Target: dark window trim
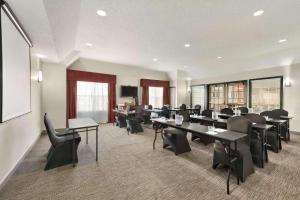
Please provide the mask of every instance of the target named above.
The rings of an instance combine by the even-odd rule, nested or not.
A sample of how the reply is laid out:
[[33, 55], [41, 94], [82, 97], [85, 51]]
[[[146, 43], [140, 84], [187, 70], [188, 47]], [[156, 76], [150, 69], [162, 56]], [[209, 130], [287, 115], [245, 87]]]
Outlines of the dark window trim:
[[273, 76], [271, 77], [266, 77], [253, 79], [249, 79], [249, 106], [251, 109], [252, 105], [252, 81], [261, 80], [271, 79], [275, 79], [279, 78], [280, 80], [280, 109], [284, 108], [283, 107], [283, 76]]
[[[245, 93], [247, 94], [244, 94], [246, 99], [246, 103], [245, 103], [247, 107], [248, 98], [247, 95], [249, 85], [248, 84], [248, 80], [239, 80], [237, 81], [231, 81], [225, 82], [211, 83], [206, 85], [207, 87], [206, 86], [207, 90], [207, 109], [209, 109], [209, 96], [210, 98], [209, 94], [210, 96], [209, 91], [209, 87], [212, 85], [224, 84], [224, 85], [232, 83], [238, 83], [242, 82], [245, 83], [246, 88]], [[226, 93], [226, 97], [223, 98], [227, 98], [228, 93], [227, 95]], [[227, 92], [229, 91], [225, 91], [224, 96], [226, 92]]]

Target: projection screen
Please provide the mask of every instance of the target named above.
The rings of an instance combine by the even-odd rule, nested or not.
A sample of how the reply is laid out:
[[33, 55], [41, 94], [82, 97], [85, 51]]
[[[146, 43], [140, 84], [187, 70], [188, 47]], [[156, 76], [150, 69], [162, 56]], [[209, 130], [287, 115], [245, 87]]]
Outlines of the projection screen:
[[5, 8], [2, 4], [1, 11], [1, 57], [0, 74], [1, 82], [0, 115], [0, 122], [3, 122], [25, 114], [31, 112], [31, 80], [30, 57], [30, 45], [26, 41], [22, 34], [22, 29], [14, 17], [14, 15], [10, 15], [7, 12], [7, 7]]

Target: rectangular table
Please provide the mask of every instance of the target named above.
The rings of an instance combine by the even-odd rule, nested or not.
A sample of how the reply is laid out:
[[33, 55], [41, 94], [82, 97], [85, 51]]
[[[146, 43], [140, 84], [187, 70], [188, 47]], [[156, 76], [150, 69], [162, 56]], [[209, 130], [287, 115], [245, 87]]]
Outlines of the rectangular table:
[[[204, 126], [197, 123], [183, 122], [182, 125], [176, 125], [174, 120], [167, 120], [162, 118], [158, 118], [156, 119], [152, 119], [153, 122], [156, 123], [155, 130], [155, 137], [153, 143], [153, 149], [155, 149], [155, 145], [156, 139], [160, 128], [160, 132], [162, 135], [164, 127], [170, 127], [182, 130], [188, 132], [197, 133], [201, 135], [205, 135], [223, 142], [223, 143], [228, 149], [227, 157], [229, 165], [235, 163], [235, 167], [237, 171], [237, 157], [232, 155], [237, 155], [237, 141], [238, 141], [248, 136], [247, 135], [247, 134], [242, 133], [228, 130], [224, 130], [221, 132], [216, 132], [218, 131], [212, 132], [210, 131], [208, 126]], [[231, 171], [231, 165], [228, 170], [227, 185], [227, 194], [229, 194], [229, 183]], [[234, 145], [234, 150], [233, 154], [231, 154], [231, 150], [230, 146], [232, 142]], [[239, 176], [237, 172], [237, 182], [239, 185]], [[233, 157], [232, 159], [230, 158]]]
[[75, 118], [73, 119], [69, 119], [68, 122], [68, 127], [70, 131], [70, 135], [71, 133], [73, 136], [73, 167], [75, 167], [75, 156], [76, 152], [75, 147], [75, 133], [84, 132], [86, 132], [86, 144], [88, 144], [88, 132], [91, 131], [95, 130], [96, 132], [96, 163], [98, 160], [98, 130], [99, 124], [94, 121], [93, 119], [89, 118]]
[[[251, 128], [261, 131], [263, 140], [262, 146], [263, 151], [261, 156], [265, 155], [265, 161], [268, 162], [267, 145], [268, 147], [267, 140], [266, 131], [272, 128], [273, 126], [274, 125], [265, 124], [253, 123]], [[213, 124], [216, 123], [224, 125], [225, 128], [227, 125], [227, 119], [219, 119], [221, 118], [215, 119], [203, 116], [199, 116], [191, 115], [190, 118], [196, 119], [200, 121], [202, 121], [209, 122]], [[264, 168], [264, 162], [262, 159], [262, 168]]]

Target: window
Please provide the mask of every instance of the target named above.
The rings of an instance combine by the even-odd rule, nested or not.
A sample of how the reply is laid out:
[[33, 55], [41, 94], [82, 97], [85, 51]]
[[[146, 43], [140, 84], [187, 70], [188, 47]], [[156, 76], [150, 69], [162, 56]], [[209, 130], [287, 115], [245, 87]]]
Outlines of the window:
[[77, 117], [89, 117], [93, 118], [96, 122], [106, 123], [108, 120], [108, 84], [106, 83], [88, 82], [81, 81], [77, 81]]
[[225, 84], [217, 84], [215, 85], [210, 85], [209, 88], [209, 109], [218, 110], [218, 111], [225, 107], [225, 96], [224, 98], [225, 92]]
[[161, 108], [163, 105], [163, 87], [149, 87], [149, 105], [152, 105], [154, 109], [155, 108]]
[[206, 103], [205, 105], [206, 99], [206, 89], [204, 85], [200, 85], [198, 86], [193, 86], [191, 87], [192, 101], [192, 107], [193, 107], [198, 104], [199, 105], [201, 105], [201, 110], [204, 110], [206, 107]]
[[238, 82], [231, 82], [216, 84], [209, 85], [209, 96], [208, 94], [209, 99], [208, 103], [209, 107], [209, 109], [212, 109], [218, 111], [226, 107], [247, 106], [247, 81], [240, 81]]
[[259, 112], [281, 108], [282, 102], [282, 89], [283, 91], [282, 84], [283, 80], [282, 77], [276, 77], [272, 78], [258, 79], [250, 80], [250, 107], [252, 107], [254, 112], [260, 113]]

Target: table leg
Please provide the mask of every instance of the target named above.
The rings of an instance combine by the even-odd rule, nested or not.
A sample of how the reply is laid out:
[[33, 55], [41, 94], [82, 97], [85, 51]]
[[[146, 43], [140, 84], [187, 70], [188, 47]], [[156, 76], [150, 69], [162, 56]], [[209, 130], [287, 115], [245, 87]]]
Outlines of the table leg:
[[86, 127], [86, 144], [88, 144], [88, 129]]
[[[240, 179], [238, 171], [238, 161], [236, 158], [235, 162], [235, 166], [237, 179], [237, 183], [239, 186], [239, 181]], [[235, 141], [235, 156], [237, 156], [237, 141]]]
[[282, 149], [281, 138], [281, 125], [279, 122], [278, 126], [278, 130], [279, 140], [279, 149], [281, 150]]
[[265, 155], [265, 161], [268, 162], [268, 157], [267, 146], [268, 144], [267, 139], [267, 134], [265, 129], [263, 133], [264, 139], [264, 149], [265, 153], [264, 151]]
[[153, 151], [155, 148], [155, 143], [157, 138], [158, 130], [156, 127], [155, 132], [155, 137], [153, 143]]
[[287, 123], [287, 128], [288, 132], [287, 130], [288, 137], [287, 135], [287, 140], [290, 141], [290, 121], [288, 118]]
[[227, 183], [227, 194], [230, 194], [229, 189], [229, 184], [231, 172], [231, 162], [230, 155], [231, 151], [230, 148], [231, 150], [230, 145], [229, 143], [228, 149], [228, 153], [227, 157], [229, 166], [228, 170]]
[[98, 162], [98, 127], [96, 127], [96, 162]]
[[73, 167], [75, 167], [75, 130], [73, 130], [73, 135], [72, 133], [73, 137], [73, 146], [72, 144], [73, 148], [72, 146], [73, 154]]

